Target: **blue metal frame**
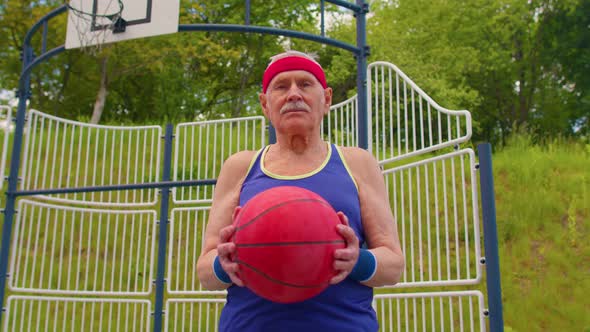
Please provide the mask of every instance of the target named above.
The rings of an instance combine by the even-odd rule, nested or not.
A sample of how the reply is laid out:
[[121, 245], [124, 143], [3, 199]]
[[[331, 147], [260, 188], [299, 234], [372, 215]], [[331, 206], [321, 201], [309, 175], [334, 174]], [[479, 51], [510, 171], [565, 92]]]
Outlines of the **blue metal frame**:
[[486, 279], [488, 295], [488, 312], [490, 323], [490, 330], [494, 332], [501, 332], [504, 330], [501, 292], [501, 277], [499, 263], [498, 243], [496, 219], [495, 197], [492, 166], [492, 156], [491, 145], [487, 143], [478, 144], [481, 198], [484, 234], [485, 263], [487, 275]]
[[[169, 220], [168, 215], [170, 197], [170, 186], [161, 187], [161, 201], [159, 227], [158, 258], [157, 270], [155, 283], [156, 289], [156, 299], [154, 313], [154, 331], [162, 331], [163, 301], [165, 282], [166, 251], [168, 236], [167, 236]], [[163, 181], [170, 181], [172, 155], [173, 127], [171, 124], [167, 124], [164, 139], [164, 162], [162, 178]]]
[[[45, 26], [50, 19], [66, 11], [65, 5], [52, 11], [42, 18], [35, 24], [31, 28], [25, 37], [22, 50], [23, 68], [19, 83], [19, 87], [17, 93], [19, 100], [17, 111], [11, 162], [10, 171], [8, 178], [7, 199], [6, 206], [4, 210], [4, 220], [2, 238], [2, 245], [0, 249], [0, 309], [0, 325], [1, 327], [4, 310], [4, 303], [6, 284], [8, 266], [10, 243], [17, 195], [16, 194], [17, 190], [19, 169], [26, 111], [26, 101], [30, 94], [30, 70], [36, 64], [41, 62], [55, 54], [60, 53], [50, 51], [35, 59], [33, 53], [33, 49], [30, 44], [32, 36], [41, 26]], [[45, 42], [43, 42], [43, 48], [45, 48]]]

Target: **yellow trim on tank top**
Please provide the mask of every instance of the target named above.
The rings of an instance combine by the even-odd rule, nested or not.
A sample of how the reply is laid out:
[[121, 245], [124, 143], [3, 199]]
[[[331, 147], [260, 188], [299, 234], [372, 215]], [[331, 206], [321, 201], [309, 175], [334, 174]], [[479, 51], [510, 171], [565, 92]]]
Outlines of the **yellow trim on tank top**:
[[359, 187], [358, 189], [358, 185], [345, 159], [340, 147], [336, 145], [335, 145], [337, 153], [338, 153], [343, 164], [350, 177], [356, 188], [358, 193]]
[[245, 174], [249, 174], [258, 156], [259, 155], [267, 148], [265, 147], [257, 151], [251, 161]]
[[283, 180], [294, 180], [306, 178], [316, 174], [322, 170], [327, 164], [330, 159], [332, 152], [332, 145], [325, 141], [328, 147], [328, 151], [327, 155], [325, 159], [319, 167], [314, 170], [310, 172], [298, 175], [289, 176], [285, 176], [272, 173], [264, 167], [264, 162], [265, 156], [267, 152], [271, 145], [266, 146], [262, 154], [260, 161], [260, 167], [263, 173], [272, 178]]

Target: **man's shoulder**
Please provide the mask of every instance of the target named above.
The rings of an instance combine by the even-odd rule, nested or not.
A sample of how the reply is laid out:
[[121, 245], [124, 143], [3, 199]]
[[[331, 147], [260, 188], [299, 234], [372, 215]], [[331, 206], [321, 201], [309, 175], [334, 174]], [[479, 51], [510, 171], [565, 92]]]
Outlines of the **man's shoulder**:
[[347, 163], [359, 163], [363, 164], [368, 163], [376, 163], [376, 161], [372, 154], [368, 151], [364, 149], [357, 147], [351, 147], [339, 146], [339, 148], [342, 152]]
[[227, 168], [237, 169], [248, 168], [250, 164], [259, 151], [249, 150], [245, 150], [232, 154], [224, 163], [224, 167]]
[[364, 149], [357, 147], [338, 147], [342, 152], [343, 157], [350, 170], [354, 177], [358, 180], [365, 177], [371, 172], [367, 172], [372, 169], [379, 170], [379, 165], [377, 161], [373, 155], [368, 151]]
[[217, 184], [223, 183], [226, 184], [239, 183], [246, 175], [251, 164], [257, 153], [257, 151], [241, 151], [236, 153], [235, 153], [226, 159], [224, 162], [219, 175]]

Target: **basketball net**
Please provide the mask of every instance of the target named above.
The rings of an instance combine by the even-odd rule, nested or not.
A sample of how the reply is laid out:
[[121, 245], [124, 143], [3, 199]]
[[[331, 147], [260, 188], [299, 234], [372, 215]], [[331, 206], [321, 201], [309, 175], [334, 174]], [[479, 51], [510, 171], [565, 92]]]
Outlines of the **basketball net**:
[[122, 0], [71, 0], [67, 5], [70, 13], [69, 18], [76, 30], [82, 51], [89, 54], [94, 55], [100, 52], [108, 36], [114, 33], [124, 32], [126, 27], [126, 22], [122, 17], [122, 13], [124, 8]]

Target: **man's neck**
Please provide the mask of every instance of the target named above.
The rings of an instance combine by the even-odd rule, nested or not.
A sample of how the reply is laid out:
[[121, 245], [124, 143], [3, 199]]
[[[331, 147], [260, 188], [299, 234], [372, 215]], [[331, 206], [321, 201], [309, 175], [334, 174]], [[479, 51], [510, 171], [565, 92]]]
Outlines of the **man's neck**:
[[310, 136], [308, 135], [286, 135], [277, 137], [277, 143], [274, 148], [276, 152], [283, 153], [299, 155], [313, 154], [314, 155], [323, 155], [325, 151], [325, 142], [317, 135]]

